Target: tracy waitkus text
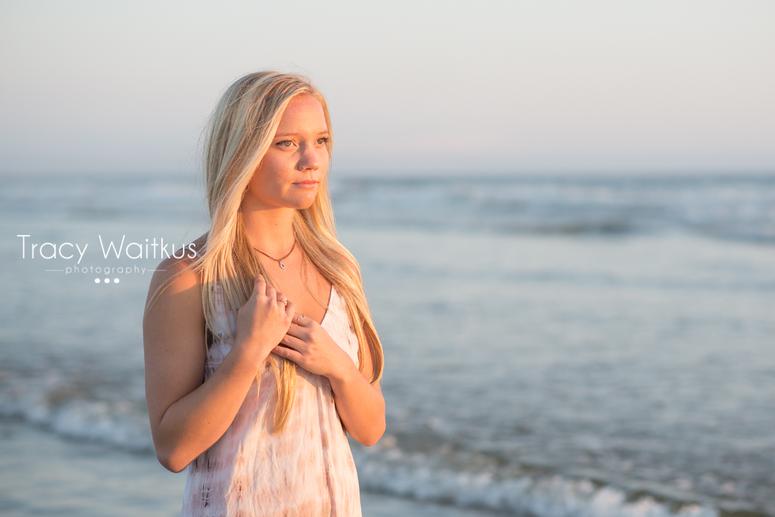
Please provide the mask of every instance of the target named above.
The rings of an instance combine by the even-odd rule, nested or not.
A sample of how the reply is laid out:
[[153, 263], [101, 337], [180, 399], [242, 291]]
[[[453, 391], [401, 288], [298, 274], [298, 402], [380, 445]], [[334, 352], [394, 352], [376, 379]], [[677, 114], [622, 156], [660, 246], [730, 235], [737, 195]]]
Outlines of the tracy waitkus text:
[[[124, 258], [134, 260], [155, 259], [159, 260], [172, 257], [179, 258], [186, 256], [193, 259], [196, 255], [196, 247], [193, 242], [178, 249], [175, 243], [167, 242], [162, 238], [146, 238], [142, 241], [127, 241], [126, 234], [122, 235], [120, 241], [104, 240], [101, 234], [97, 234], [99, 246], [103, 259], [113, 258], [120, 259]], [[49, 241], [35, 242], [30, 234], [16, 234], [20, 241], [22, 259], [65, 260], [76, 260], [76, 264], [80, 265], [90, 247], [88, 242], [73, 242], [67, 241], [58, 243]]]

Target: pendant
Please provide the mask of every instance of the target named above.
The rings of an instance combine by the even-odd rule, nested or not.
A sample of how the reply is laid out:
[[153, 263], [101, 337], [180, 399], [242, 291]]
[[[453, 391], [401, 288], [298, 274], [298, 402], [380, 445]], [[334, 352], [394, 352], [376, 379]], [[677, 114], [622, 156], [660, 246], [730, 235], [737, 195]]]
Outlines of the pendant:
[[279, 265], [282, 270], [286, 269], [286, 266], [284, 262], [280, 261], [279, 260]]

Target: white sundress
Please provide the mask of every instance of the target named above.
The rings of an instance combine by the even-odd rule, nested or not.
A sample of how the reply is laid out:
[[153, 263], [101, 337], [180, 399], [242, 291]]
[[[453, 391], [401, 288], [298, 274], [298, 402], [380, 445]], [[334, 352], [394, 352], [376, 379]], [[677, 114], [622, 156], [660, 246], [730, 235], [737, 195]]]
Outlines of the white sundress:
[[[348, 438], [336, 409], [332, 389], [328, 379], [297, 367], [296, 396], [284, 431], [274, 435], [270, 434], [276, 400], [274, 375], [266, 364], [259, 383], [254, 380], [234, 420], [221, 438], [189, 464], [184, 491], [181, 517], [321, 517], [361, 517], [359, 482]], [[358, 343], [343, 301], [332, 285], [329, 303], [321, 325], [358, 366]], [[214, 325], [217, 331], [208, 352], [205, 367], [205, 379], [212, 375], [231, 348], [236, 330], [236, 311], [226, 311], [222, 291], [218, 286], [215, 291], [218, 314]]]

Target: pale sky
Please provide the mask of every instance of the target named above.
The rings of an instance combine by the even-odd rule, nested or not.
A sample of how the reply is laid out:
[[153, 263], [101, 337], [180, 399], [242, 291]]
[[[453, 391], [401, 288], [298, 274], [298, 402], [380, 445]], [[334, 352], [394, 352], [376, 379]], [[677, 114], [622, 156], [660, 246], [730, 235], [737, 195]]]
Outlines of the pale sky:
[[725, 172], [775, 170], [775, 3], [767, 0], [523, 1], [262, 2], [40, 1], [1, 1], [0, 30], [0, 173], [45, 172], [150, 172], [189, 173], [199, 171], [200, 131], [220, 95], [231, 82], [245, 73], [268, 68], [306, 74], [329, 99], [335, 140], [334, 169], [361, 174], [399, 174], [414, 170], [487, 172], [703, 170]]

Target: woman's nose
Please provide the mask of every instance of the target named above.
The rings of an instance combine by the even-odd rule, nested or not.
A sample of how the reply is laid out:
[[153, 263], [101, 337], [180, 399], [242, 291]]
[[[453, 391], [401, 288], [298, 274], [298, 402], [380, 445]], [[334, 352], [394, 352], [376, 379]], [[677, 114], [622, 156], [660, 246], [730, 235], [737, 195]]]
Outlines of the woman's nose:
[[322, 151], [312, 146], [307, 146], [303, 148], [302, 153], [300, 160], [300, 169], [312, 169], [314, 170], [318, 168], [320, 163], [321, 158], [320, 155]]

